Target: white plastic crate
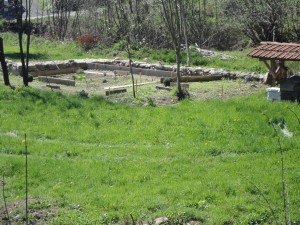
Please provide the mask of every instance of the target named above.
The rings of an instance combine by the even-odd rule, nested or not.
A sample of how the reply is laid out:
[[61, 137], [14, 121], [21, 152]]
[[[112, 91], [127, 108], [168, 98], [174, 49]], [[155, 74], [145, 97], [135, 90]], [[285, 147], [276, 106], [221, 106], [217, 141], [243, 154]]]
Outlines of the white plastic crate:
[[281, 99], [280, 88], [276, 87], [269, 87], [271, 88], [267, 88], [267, 99], [273, 101], [277, 100], [280, 101]]

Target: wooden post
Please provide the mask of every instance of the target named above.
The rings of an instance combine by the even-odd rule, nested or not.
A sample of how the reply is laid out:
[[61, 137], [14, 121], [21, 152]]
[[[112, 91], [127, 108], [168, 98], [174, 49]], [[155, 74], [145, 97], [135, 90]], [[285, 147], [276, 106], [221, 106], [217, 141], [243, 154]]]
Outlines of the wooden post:
[[142, 75], [140, 71], [140, 83], [142, 83], [142, 80], [141, 75]]
[[135, 88], [135, 92], [137, 92], [137, 89], [138, 83], [136, 79]]
[[268, 84], [272, 86], [275, 86], [276, 76], [277, 65], [275, 61], [276, 60], [271, 60], [269, 65], [266, 60], [262, 60], [267, 67], [269, 71], [267, 75], [267, 77], [265, 83], [266, 84]]

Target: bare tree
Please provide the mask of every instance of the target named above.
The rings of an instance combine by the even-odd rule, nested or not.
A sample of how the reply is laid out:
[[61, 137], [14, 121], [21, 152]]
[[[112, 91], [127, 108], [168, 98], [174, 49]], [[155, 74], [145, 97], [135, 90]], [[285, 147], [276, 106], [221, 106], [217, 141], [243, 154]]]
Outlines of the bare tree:
[[183, 94], [181, 86], [181, 76], [180, 72], [181, 56], [182, 31], [182, 14], [181, 16], [182, 10], [182, 4], [181, 0], [161, 0], [164, 22], [171, 37], [172, 44], [176, 54], [176, 63], [177, 67], [176, 70], [177, 82], [178, 96], [182, 96]]
[[291, 36], [289, 37], [291, 41], [298, 42], [300, 41], [300, 0], [294, 0], [289, 2], [287, 9], [288, 10], [287, 15], [286, 22], [287, 20], [286, 26], [287, 30], [286, 34], [288, 34]]
[[50, 23], [51, 25], [50, 27], [52, 34], [60, 40], [64, 40], [67, 34], [68, 28], [70, 22], [71, 14], [72, 10], [77, 10], [80, 4], [79, 0], [74, 1], [72, 0], [51, 0], [51, 6], [48, 10], [48, 14], [52, 16], [51, 17], [49, 16]]
[[117, 16], [117, 20], [114, 21], [117, 27], [117, 31], [124, 42], [125, 44], [125, 50], [126, 50], [129, 63], [130, 70], [130, 74], [132, 79], [132, 83], [133, 97], [136, 98], [136, 94], [135, 87], [134, 77], [132, 69], [132, 45], [136, 37], [135, 36], [135, 31], [136, 17], [134, 9], [134, 4], [132, 0], [115, 0], [117, 1], [113, 1], [113, 6], [115, 10], [115, 12]]
[[190, 48], [188, 36], [188, 31], [187, 14], [186, 5], [185, 5], [181, 7], [181, 13], [182, 11], [181, 15], [183, 30], [184, 37], [185, 43], [187, 60], [186, 61], [186, 66], [190, 67]]
[[[30, 82], [28, 71], [29, 61], [30, 40], [31, 30], [32, 30], [31, 21], [31, 17], [30, 12], [31, 10], [32, 0], [25, 0], [25, 9], [24, 9], [22, 0], [14, 0], [14, 4], [17, 9], [17, 16], [18, 36], [19, 46], [20, 58], [22, 66], [22, 70], [23, 84], [28, 87], [28, 82]], [[23, 40], [23, 33], [27, 34], [26, 35], [26, 51], [24, 51]], [[22, 15], [25, 10], [25, 17], [24, 22], [22, 16]]]
[[287, 15], [287, 5], [289, 4], [288, 0], [266, 0], [262, 1], [256, 0], [226, 0], [224, 5], [226, 16], [230, 17], [234, 17], [235, 21], [237, 22], [244, 33], [247, 36], [255, 43], [258, 43], [262, 41], [285, 41], [284, 31], [284, 27], [285, 19]]

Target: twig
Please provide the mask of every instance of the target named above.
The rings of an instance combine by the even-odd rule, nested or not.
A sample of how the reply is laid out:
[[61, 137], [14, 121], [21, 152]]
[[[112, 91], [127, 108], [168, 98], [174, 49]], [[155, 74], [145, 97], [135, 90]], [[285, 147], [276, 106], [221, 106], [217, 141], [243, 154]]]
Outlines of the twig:
[[5, 223], [9, 225], [11, 224], [10, 221], [8, 210], [6, 200], [5, 193], [5, 189], [4, 185], [5, 187], [5, 182], [4, 178], [5, 178], [3, 174], [2, 187], [2, 192], [4, 203], [5, 208], [6, 220], [7, 222]]
[[265, 114], [264, 114], [267, 118], [273, 129], [276, 136], [278, 145], [279, 147], [281, 162], [281, 174], [282, 192], [283, 203], [284, 215], [285, 223], [286, 225], [290, 225], [290, 221], [288, 218], [288, 210], [289, 212], [287, 201], [287, 191], [285, 177], [285, 168], [284, 155], [284, 151], [282, 147], [280, 136], [275, 126], [275, 123], [271, 121], [269, 117]]
[[130, 216], [132, 220], [132, 224], [135, 225], [136, 225], [135, 221], [131, 213]]
[[265, 195], [256, 184], [246, 177], [246, 178], [257, 190], [262, 197], [266, 202], [269, 208], [274, 219], [276, 224], [279, 225], [278, 220], [275, 215], [275, 212], [266, 196]]
[[281, 172], [282, 190], [283, 202], [284, 212], [285, 224], [288, 225], [290, 224], [288, 220], [288, 215], [287, 197], [286, 190], [285, 173], [285, 168], [283, 150], [281, 143], [280, 137], [278, 133], [278, 131], [275, 126], [274, 123], [271, 123], [272, 126], [274, 131], [277, 138], [277, 142], [279, 147], [281, 157]]
[[295, 116], [297, 119], [300, 126], [300, 119], [296, 113], [289, 107], [287, 107]]

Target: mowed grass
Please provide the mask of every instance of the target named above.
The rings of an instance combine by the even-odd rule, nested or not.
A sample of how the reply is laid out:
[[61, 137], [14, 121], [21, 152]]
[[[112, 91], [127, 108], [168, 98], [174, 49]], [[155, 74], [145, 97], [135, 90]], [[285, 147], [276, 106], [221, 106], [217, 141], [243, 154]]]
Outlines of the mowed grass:
[[126, 105], [110, 103], [99, 97], [83, 98], [41, 91], [30, 88], [19, 88], [12, 90], [0, 85], [0, 173], [5, 176], [7, 201], [12, 204], [25, 198], [25, 151], [24, 138], [25, 132], [28, 140], [29, 162], [29, 197], [44, 202], [38, 206], [47, 210], [50, 206], [57, 208], [54, 218], [48, 217], [48, 224], [124, 224], [131, 219], [130, 214], [137, 221], [150, 221], [155, 218], [163, 216], [169, 217], [172, 224], [180, 224], [184, 221], [195, 220], [202, 224], [276, 224], [271, 212], [262, 195], [269, 200], [278, 221], [283, 222], [281, 182], [281, 165], [279, 148], [273, 129], [269, 124], [269, 120], [285, 119], [288, 129], [293, 134], [290, 138], [279, 133], [284, 152], [289, 199], [290, 219], [299, 225], [300, 190], [299, 147], [300, 124], [294, 113], [299, 116], [300, 110], [299, 104], [288, 102], [268, 102], [264, 93], [228, 100], [216, 100], [200, 102], [184, 101], [174, 106], [148, 107], [134, 107]]

